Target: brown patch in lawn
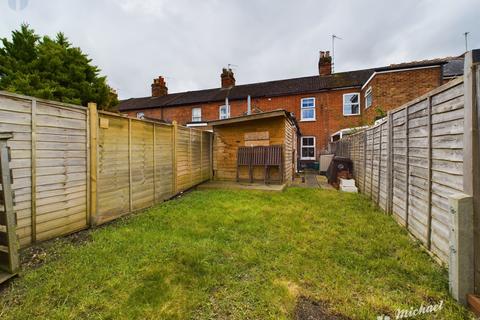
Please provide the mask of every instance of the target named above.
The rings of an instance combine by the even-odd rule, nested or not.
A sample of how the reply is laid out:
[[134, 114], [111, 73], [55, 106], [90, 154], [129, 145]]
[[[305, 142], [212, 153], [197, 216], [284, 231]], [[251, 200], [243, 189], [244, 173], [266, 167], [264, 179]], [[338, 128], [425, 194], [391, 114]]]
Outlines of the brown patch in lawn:
[[29, 247], [24, 249], [20, 252], [20, 256], [21, 264], [22, 269], [34, 269], [39, 267], [48, 261], [51, 261], [57, 258], [58, 254], [55, 250], [55, 244], [60, 242], [67, 243], [77, 246], [83, 245], [91, 240], [90, 230], [83, 230], [67, 236], [46, 241], [39, 244], [33, 245]]
[[320, 301], [315, 301], [308, 298], [304, 296], [300, 296], [297, 302], [294, 312], [294, 319], [297, 320], [350, 320], [350, 318], [343, 315], [338, 314], [334, 314], [329, 311], [327, 303]]

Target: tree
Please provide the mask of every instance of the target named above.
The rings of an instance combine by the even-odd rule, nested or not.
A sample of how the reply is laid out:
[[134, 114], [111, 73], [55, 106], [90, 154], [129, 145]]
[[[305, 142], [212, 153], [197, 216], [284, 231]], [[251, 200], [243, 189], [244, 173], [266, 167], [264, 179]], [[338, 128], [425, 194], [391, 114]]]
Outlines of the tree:
[[105, 77], [100, 75], [100, 68], [91, 64], [92, 60], [77, 47], [73, 47], [65, 35], [61, 32], [57, 34], [55, 40], [45, 35], [42, 39], [28, 25], [24, 24], [19, 29], [12, 32], [12, 39], [2, 38], [0, 46], [0, 89], [32, 96], [69, 103], [85, 105], [89, 102], [96, 102], [101, 109], [108, 109], [117, 104], [118, 100], [112, 89], [108, 85]]

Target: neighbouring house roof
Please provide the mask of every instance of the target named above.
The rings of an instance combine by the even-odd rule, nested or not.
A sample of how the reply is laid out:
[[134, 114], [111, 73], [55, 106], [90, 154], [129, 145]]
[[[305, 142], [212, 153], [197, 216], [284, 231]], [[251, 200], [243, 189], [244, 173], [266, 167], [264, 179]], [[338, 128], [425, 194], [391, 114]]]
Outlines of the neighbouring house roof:
[[250, 121], [278, 117], [284, 117], [288, 119], [296, 128], [298, 133], [300, 129], [296, 120], [296, 119], [292, 113], [282, 109], [275, 110], [259, 113], [228, 118], [219, 120], [210, 121], [207, 123], [213, 127], [224, 125], [233, 124]]
[[312, 76], [256, 83], [241, 85], [237, 85], [227, 89], [219, 88], [175, 93], [164, 96], [135, 98], [120, 101], [118, 108], [119, 112], [138, 110], [196, 104], [211, 102], [219, 102], [223, 101], [227, 98], [230, 100], [239, 100], [246, 99], [249, 94], [253, 98], [283, 96], [288, 95], [310, 93], [334, 89], [338, 89], [352, 87], [362, 87], [375, 72], [434, 66], [439, 65], [443, 67], [445, 77], [450, 77], [463, 74], [463, 57], [450, 57], [446, 58], [419, 61], [397, 64], [393, 64], [385, 67], [343, 72], [336, 73], [324, 76]]
[[246, 99], [249, 95], [254, 98], [280, 96], [321, 91], [324, 90], [348, 87], [357, 87], [362, 85], [370, 76], [373, 72], [373, 69], [337, 73], [326, 76], [313, 76], [248, 84], [234, 86], [228, 89], [218, 88], [169, 94], [161, 97], [152, 97], [134, 98], [121, 101], [119, 107], [119, 111], [138, 110], [151, 108], [164, 107], [219, 101], [223, 101], [227, 98], [230, 100], [237, 100]]
[[444, 64], [443, 67], [443, 73], [444, 77], [454, 77], [463, 75], [464, 69], [464, 60], [463, 56], [461, 57], [455, 58], [448, 61], [448, 63]]

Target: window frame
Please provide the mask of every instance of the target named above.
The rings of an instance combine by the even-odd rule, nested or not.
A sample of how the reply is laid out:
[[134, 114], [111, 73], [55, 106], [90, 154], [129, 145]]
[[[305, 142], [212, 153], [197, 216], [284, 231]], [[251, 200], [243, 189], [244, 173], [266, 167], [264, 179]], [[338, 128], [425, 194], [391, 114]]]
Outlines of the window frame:
[[[301, 118], [300, 121], [316, 121], [316, 101], [315, 97], [304, 97], [306, 98], [301, 98], [300, 105], [300, 114]], [[309, 109], [313, 110], [313, 117], [311, 118], [304, 118], [303, 115], [303, 110], [311, 110]], [[311, 100], [309, 99], [313, 100], [313, 106], [304, 108], [303, 105], [304, 100]]]
[[[300, 159], [303, 160], [316, 160], [316, 137], [314, 136], [302, 136], [300, 140]], [[303, 150], [304, 146], [306, 148], [313, 148], [313, 152], [314, 156], [312, 157], [304, 157], [303, 154]], [[305, 146], [304, 143], [304, 138], [313, 138], [313, 145], [309, 145]]]
[[[342, 106], [343, 110], [343, 116], [356, 116], [361, 115], [361, 110], [360, 97], [360, 93], [356, 92], [349, 92], [351, 93], [347, 93], [343, 94], [343, 102]], [[345, 98], [349, 95], [356, 95], [358, 98], [358, 113], [354, 113], [346, 114], [345, 111], [345, 105], [346, 107]], [[352, 105], [351, 102], [350, 105]]]
[[[195, 107], [191, 109], [192, 115], [192, 122], [202, 122], [202, 108], [200, 107]], [[195, 111], [198, 110], [199, 112], [199, 116], [196, 117], [195, 115]], [[194, 120], [197, 118], [198, 118], [198, 120]]]
[[[367, 109], [372, 106], [373, 102], [372, 89], [371, 85], [365, 92], [365, 98], [364, 96], [365, 102], [365, 109]], [[367, 97], [368, 99], [368, 95], [370, 98], [370, 104], [368, 104]]]
[[[230, 106], [228, 105], [222, 105], [220, 106], [219, 107], [219, 119], [221, 120], [230, 118]], [[224, 118], [222, 118], [222, 114], [221, 111], [224, 107], [226, 111], [226, 117]]]

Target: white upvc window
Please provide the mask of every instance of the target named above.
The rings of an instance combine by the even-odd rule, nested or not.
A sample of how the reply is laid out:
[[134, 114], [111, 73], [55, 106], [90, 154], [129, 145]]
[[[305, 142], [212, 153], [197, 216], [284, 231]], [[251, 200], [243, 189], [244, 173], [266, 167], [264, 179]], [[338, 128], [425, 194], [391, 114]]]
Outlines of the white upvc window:
[[200, 107], [195, 107], [197, 108], [192, 108], [192, 122], [200, 122], [202, 121], [202, 117], [201, 112], [202, 111]]
[[301, 138], [301, 160], [314, 160], [316, 159], [315, 154], [315, 149], [316, 151], [315, 144], [315, 137], [313, 136], [304, 136], [302, 137]]
[[372, 88], [370, 87], [366, 90], [365, 95], [365, 109], [370, 107], [372, 104]]
[[301, 101], [301, 121], [314, 121], [315, 119], [315, 98], [311, 97], [307, 98], [302, 98]]
[[219, 107], [219, 119], [228, 119], [230, 116], [230, 110], [229, 105], [223, 105]]
[[343, 115], [345, 116], [360, 115], [360, 94], [358, 93], [349, 93], [343, 95]]
[[145, 117], [145, 116], [144, 112], [137, 112], [136, 115], [137, 119], [139, 119], [143, 120]]

